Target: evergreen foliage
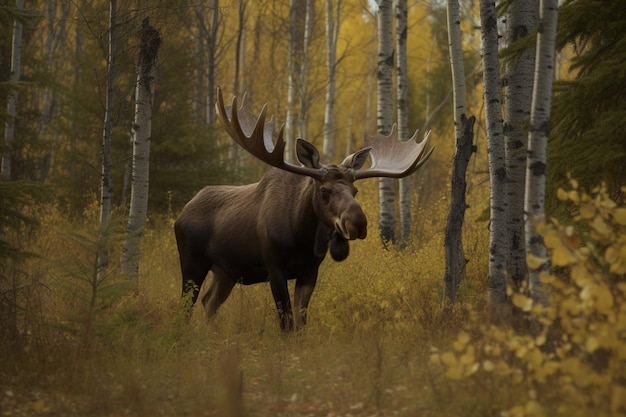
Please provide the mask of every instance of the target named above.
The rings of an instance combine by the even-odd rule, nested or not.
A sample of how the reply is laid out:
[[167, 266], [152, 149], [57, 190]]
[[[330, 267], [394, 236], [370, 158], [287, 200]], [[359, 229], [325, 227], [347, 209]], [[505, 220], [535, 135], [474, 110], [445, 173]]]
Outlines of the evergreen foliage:
[[[626, 179], [626, 65], [626, 10], [624, 1], [578, 0], [567, 0], [559, 11], [559, 26], [557, 34], [557, 48], [566, 53], [572, 52], [569, 70], [574, 79], [555, 82], [555, 94], [553, 102], [553, 128], [549, 145], [548, 160], [549, 174], [548, 179], [549, 189], [546, 195], [555, 195], [555, 190], [567, 182], [567, 173], [579, 180], [582, 185], [588, 187], [600, 181], [606, 182], [612, 195], [619, 198], [619, 187]], [[554, 200], [550, 202], [552, 206], [556, 204]]]

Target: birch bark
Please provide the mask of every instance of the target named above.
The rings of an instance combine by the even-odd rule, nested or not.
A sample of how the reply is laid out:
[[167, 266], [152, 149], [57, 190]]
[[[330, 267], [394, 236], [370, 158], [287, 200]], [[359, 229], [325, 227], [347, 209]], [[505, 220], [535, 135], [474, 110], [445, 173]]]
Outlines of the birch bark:
[[[528, 136], [527, 127], [529, 119], [533, 86], [533, 74], [535, 62], [535, 57], [531, 49], [524, 51], [514, 60], [507, 63], [504, 79], [505, 91], [505, 121], [504, 125], [506, 170], [506, 184], [508, 236], [506, 273], [510, 280], [518, 287], [522, 286], [527, 276], [524, 230], [524, 192], [527, 142]], [[530, 35], [537, 24], [538, 0], [510, 1], [506, 15], [506, 41], [508, 45]]]
[[[0, 172], [6, 179], [11, 179], [12, 149], [15, 134], [14, 130], [18, 96], [18, 92], [16, 88], [12, 88], [8, 95], [7, 104], [7, 113], [8, 119], [5, 125], [5, 144], [6, 150], [2, 156]], [[10, 82], [14, 85], [18, 83], [21, 77], [21, 58], [22, 36], [23, 25], [20, 20], [15, 18], [13, 28], [11, 62], [10, 70], [11, 74]], [[17, 0], [15, 6], [18, 12], [24, 9], [24, 0]]]
[[328, 77], [326, 89], [325, 104], [324, 125], [323, 132], [324, 136], [323, 143], [323, 155], [327, 163], [333, 160], [335, 136], [334, 112], [335, 106], [336, 70], [337, 42], [340, 23], [340, 13], [342, 0], [337, 0], [334, 8], [332, 0], [326, 0], [326, 29], [327, 59]]
[[98, 245], [96, 259], [96, 269], [92, 283], [94, 297], [98, 283], [102, 281], [108, 267], [109, 258], [108, 253], [109, 248], [108, 237], [108, 232], [111, 209], [112, 188], [111, 175], [111, 150], [114, 97], [115, 70], [117, 50], [117, 20], [116, 15], [117, 9], [116, 0], [110, 0], [109, 5], [110, 12], [109, 19], [109, 31], [106, 79], [105, 111], [102, 142], [101, 159], [100, 214], [99, 220]]
[[133, 290], [137, 291], [137, 274], [139, 269], [140, 247], [147, 215], [149, 188], [149, 170], [152, 108], [156, 75], [156, 60], [161, 41], [158, 31], [150, 26], [147, 17], [142, 23], [142, 27], [140, 31], [141, 44], [140, 48], [136, 86], [135, 118], [133, 126], [133, 142], [132, 175], [130, 207], [125, 240], [123, 247], [122, 272], [131, 274]]
[[447, 0], [447, 17], [449, 49], [452, 74], [455, 130], [455, 152], [452, 176], [451, 203], [446, 225], [444, 241], [446, 265], [444, 279], [444, 308], [447, 308], [446, 302], [455, 303], [456, 293], [459, 284], [466, 276], [466, 262], [462, 239], [462, 228], [464, 220], [464, 214], [467, 207], [465, 200], [465, 172], [472, 150], [474, 117], [467, 119], [466, 114], [466, 98], [465, 75], [463, 60], [460, 21], [460, 9], [458, 0]]
[[306, 2], [295, 0], [290, 0], [289, 37], [288, 64], [288, 85], [287, 112], [285, 126], [285, 138], [286, 142], [285, 151], [285, 160], [289, 162], [293, 163], [294, 159], [294, 148], [295, 136], [298, 114], [296, 107], [299, 89], [298, 83], [300, 79], [299, 75], [302, 63], [302, 51], [303, 31], [304, 25], [303, 19], [305, 12]]
[[480, 0], [480, 7], [484, 93], [485, 112], [489, 166], [490, 190], [490, 244], [488, 278], [488, 303], [491, 316], [497, 320], [506, 319], [510, 314], [510, 306], [506, 291], [507, 227], [506, 194], [506, 166], [503, 131], [502, 102], [498, 49], [498, 33], [496, 8], [493, 0]]
[[[391, 130], [393, 123], [393, 63], [394, 59], [393, 42], [393, 0], [378, 0], [378, 56], [377, 85], [378, 133], [388, 135]], [[379, 197], [380, 211], [379, 226], [380, 234], [384, 244], [395, 241], [395, 181], [391, 178], [379, 178]]]
[[527, 256], [542, 261], [538, 268], [529, 268], [529, 284], [531, 297], [536, 302], [545, 306], [548, 302], [548, 293], [547, 289], [540, 280], [541, 273], [549, 268], [543, 239], [536, 229], [536, 224], [544, 220], [546, 167], [547, 142], [550, 130], [550, 116], [555, 57], [556, 30], [558, 17], [558, 0], [541, 0], [536, 53], [536, 59], [528, 141], [528, 157], [526, 173], [525, 202], [526, 222], [525, 220], [526, 248]]
[[[405, 141], [410, 139], [410, 135], [408, 123], [408, 84], [407, 73], [408, 69], [407, 58], [407, 21], [408, 17], [407, 0], [397, 0], [396, 9], [396, 39], [397, 61], [397, 114], [398, 136], [399, 140]], [[411, 204], [412, 176], [399, 179], [399, 212], [400, 218], [399, 241], [404, 243], [409, 239], [411, 231]]]

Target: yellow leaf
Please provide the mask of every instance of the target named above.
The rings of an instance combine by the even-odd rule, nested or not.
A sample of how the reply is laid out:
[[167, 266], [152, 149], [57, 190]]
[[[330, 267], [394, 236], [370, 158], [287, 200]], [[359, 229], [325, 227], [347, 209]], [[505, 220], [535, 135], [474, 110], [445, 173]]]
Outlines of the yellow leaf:
[[568, 195], [566, 191], [564, 189], [560, 188], [558, 188], [557, 193], [557, 198], [562, 201], [566, 201], [568, 199]]
[[574, 281], [579, 287], [584, 287], [591, 279], [590, 275], [586, 268], [582, 264], [578, 264], [573, 266], [570, 273], [571, 277]]
[[495, 364], [490, 360], [485, 360], [482, 365], [484, 370], [487, 372], [492, 372], [495, 368]]
[[458, 335], [457, 340], [464, 345], [465, 345], [470, 342], [470, 337], [468, 333], [464, 331], [461, 331]]
[[569, 193], [568, 191], [568, 197], [572, 202], [577, 203], [580, 201], [580, 196], [578, 192], [574, 191], [570, 191]]
[[594, 205], [592, 204], [586, 203], [588, 204], [582, 204], [579, 208], [579, 214], [582, 219], [590, 219], [594, 217], [596, 213], [596, 209]]
[[626, 225], [626, 208], [618, 208], [614, 210], [613, 214], [613, 218], [615, 222], [621, 225]]
[[605, 254], [605, 260], [610, 264], [614, 263], [615, 261], [616, 263], [619, 258], [619, 252], [615, 246], [611, 246], [606, 249]]
[[475, 360], [474, 350], [473, 346], [469, 346], [467, 352], [463, 355], [461, 356], [459, 360], [460, 364], [467, 366], [473, 364]]
[[459, 366], [455, 366], [448, 369], [445, 374], [448, 379], [455, 380], [459, 380], [462, 378], [463, 374], [463, 368]]
[[614, 201], [609, 198], [606, 198], [602, 200], [600, 204], [601, 207], [607, 209], [612, 209], [617, 207], [617, 205]]
[[548, 260], [549, 259], [545, 258], [538, 257], [532, 254], [529, 254], [527, 258], [527, 263], [530, 269], [540, 269]]
[[605, 286], [597, 286], [595, 293], [596, 301], [595, 305], [599, 312], [606, 314], [612, 309], [614, 302], [613, 296], [609, 288]]
[[556, 231], [552, 231], [552, 232], [547, 233], [543, 236], [544, 238], [544, 243], [546, 247], [550, 248], [554, 248], [559, 247], [563, 245], [561, 238], [557, 232]]
[[441, 359], [439, 354], [435, 353], [434, 353], [430, 355], [430, 361], [432, 364], [439, 365], [441, 364]]
[[507, 417], [525, 417], [525, 412], [524, 407], [518, 405], [513, 407], [504, 413]]
[[555, 266], [566, 266], [576, 262], [577, 258], [568, 248], [562, 246], [554, 249], [552, 255], [552, 261]]
[[530, 311], [532, 309], [533, 301], [531, 298], [527, 297], [524, 295], [519, 293], [515, 293], [514, 295], [513, 293], [512, 301], [515, 306], [526, 312]]
[[446, 365], [450, 367], [454, 366], [457, 364], [457, 360], [455, 355], [451, 352], [446, 352], [441, 355], [441, 361]]
[[537, 401], [531, 400], [526, 404], [525, 409], [525, 415], [531, 417], [537, 417], [544, 416], [545, 414], [543, 408]]
[[601, 216], [596, 216], [592, 222], [591, 221], [590, 225], [595, 231], [601, 235], [606, 237], [606, 236], [610, 235], [611, 231], [611, 230], [604, 220]]
[[586, 341], [585, 346], [585, 350], [590, 353], [592, 353], [596, 350], [597, 350], [599, 346], [599, 342], [597, 338], [594, 336], [590, 336]]
[[539, 335], [535, 340], [535, 345], [538, 346], [542, 346], [545, 344], [546, 340], [546, 336], [544, 335]]

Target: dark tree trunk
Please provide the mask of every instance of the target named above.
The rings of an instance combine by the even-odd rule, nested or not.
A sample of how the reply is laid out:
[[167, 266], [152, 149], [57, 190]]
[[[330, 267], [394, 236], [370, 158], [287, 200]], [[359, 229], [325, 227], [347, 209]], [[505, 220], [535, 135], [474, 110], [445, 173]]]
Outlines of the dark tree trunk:
[[445, 293], [444, 308], [448, 300], [452, 305], [455, 301], [457, 289], [460, 282], [465, 276], [465, 268], [467, 261], [464, 255], [462, 240], [462, 227], [467, 206], [465, 197], [466, 187], [466, 170], [472, 153], [475, 152], [473, 127], [475, 122], [475, 116], [468, 118], [463, 114], [461, 118], [463, 130], [462, 136], [456, 138], [456, 149], [452, 173], [451, 191], [452, 199], [446, 226], [444, 242], [445, 247], [446, 267], [444, 279]]

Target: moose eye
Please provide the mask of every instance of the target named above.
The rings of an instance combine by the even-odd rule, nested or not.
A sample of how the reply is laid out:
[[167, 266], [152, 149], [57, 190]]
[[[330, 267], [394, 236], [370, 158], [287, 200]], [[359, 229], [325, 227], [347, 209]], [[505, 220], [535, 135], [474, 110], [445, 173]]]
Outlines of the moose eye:
[[324, 199], [328, 199], [330, 196], [331, 192], [330, 188], [322, 186], [321, 188], [320, 186], [320, 192], [322, 196]]

